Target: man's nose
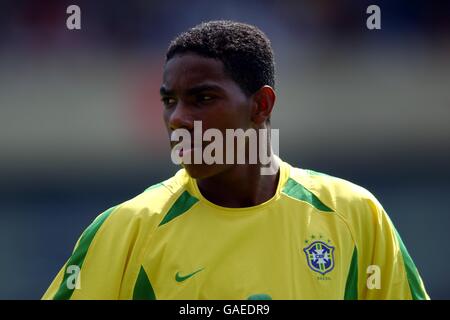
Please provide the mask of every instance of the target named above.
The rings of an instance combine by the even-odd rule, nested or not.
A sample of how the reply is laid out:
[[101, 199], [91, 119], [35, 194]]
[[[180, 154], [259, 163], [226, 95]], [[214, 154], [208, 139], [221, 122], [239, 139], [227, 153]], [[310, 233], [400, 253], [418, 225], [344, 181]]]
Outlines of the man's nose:
[[178, 129], [183, 128], [190, 131], [193, 130], [194, 119], [191, 108], [185, 103], [181, 101], [179, 101], [176, 106], [172, 107], [174, 108], [172, 112], [169, 117], [169, 127], [172, 131]]

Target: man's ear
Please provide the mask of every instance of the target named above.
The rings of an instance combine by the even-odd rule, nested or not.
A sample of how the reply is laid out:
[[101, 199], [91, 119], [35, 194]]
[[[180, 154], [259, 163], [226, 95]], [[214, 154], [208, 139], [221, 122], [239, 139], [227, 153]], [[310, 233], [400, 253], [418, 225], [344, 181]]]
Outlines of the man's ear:
[[275, 93], [272, 87], [266, 85], [261, 87], [258, 91], [253, 94], [253, 101], [254, 99], [251, 117], [252, 121], [257, 125], [263, 124], [270, 118], [274, 105], [276, 97]]

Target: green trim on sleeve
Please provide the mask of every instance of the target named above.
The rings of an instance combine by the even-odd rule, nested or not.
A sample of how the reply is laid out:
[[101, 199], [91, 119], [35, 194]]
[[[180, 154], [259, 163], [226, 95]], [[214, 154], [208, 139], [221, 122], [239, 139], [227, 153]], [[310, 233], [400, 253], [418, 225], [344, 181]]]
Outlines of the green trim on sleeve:
[[192, 196], [189, 192], [185, 191], [178, 197], [178, 198], [169, 210], [168, 212], [164, 217], [159, 226], [161, 226], [169, 222], [189, 210], [193, 205], [199, 201], [198, 199]]
[[358, 300], [358, 260], [357, 249], [355, 246], [353, 253], [351, 263], [348, 274], [346, 284], [344, 298], [344, 300]]
[[424, 287], [417, 269], [397, 230], [394, 228], [395, 233], [399, 243], [401, 252], [403, 259], [411, 294], [413, 300], [425, 300], [429, 299]]
[[164, 185], [163, 184], [162, 182], [160, 183], [158, 183], [147, 188], [147, 190], [146, 188], [144, 192], [147, 191], [158, 188]]
[[69, 288], [67, 281], [71, 274], [67, 269], [71, 266], [78, 266], [80, 271], [89, 248], [97, 232], [102, 225], [114, 210], [117, 207], [113, 207], [100, 214], [93, 222], [83, 233], [81, 237], [78, 245], [71, 256], [66, 264], [64, 276], [62, 281], [58, 290], [53, 298], [55, 300], [69, 300], [71, 297], [75, 288]]
[[309, 169], [304, 169], [304, 171], [305, 171], [309, 174], [315, 176], [319, 176], [330, 177], [334, 178], [334, 177], [324, 173], [316, 171]]
[[301, 201], [305, 201], [317, 209], [321, 211], [329, 212], [333, 212], [333, 210], [327, 206], [317, 197], [311, 192], [293, 179], [289, 178], [284, 187], [282, 193]]
[[133, 293], [133, 300], [156, 300], [156, 297], [153, 288], [147, 275], [143, 267], [141, 266], [135, 285]]

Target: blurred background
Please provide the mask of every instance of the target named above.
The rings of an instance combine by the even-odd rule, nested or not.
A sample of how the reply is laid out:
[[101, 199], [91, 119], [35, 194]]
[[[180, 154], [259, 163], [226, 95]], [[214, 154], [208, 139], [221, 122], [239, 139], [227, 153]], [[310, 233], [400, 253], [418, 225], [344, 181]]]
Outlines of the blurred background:
[[[338, 1], [334, 0], [294, 1], [267, 0], [114, 1], [56, 1], [2, 1], [0, 5], [0, 248], [0, 299], [39, 299], [70, 254], [77, 239], [86, 226], [102, 211], [136, 195], [149, 186], [172, 175], [178, 168], [171, 163], [168, 140], [162, 121], [162, 107], [158, 94], [165, 51], [171, 39], [181, 32], [203, 21], [215, 19], [230, 19], [257, 25], [272, 39], [277, 64], [277, 102], [272, 120], [273, 127], [280, 129], [280, 156], [291, 164], [345, 178], [370, 190], [382, 203], [396, 226], [420, 272], [432, 299], [450, 299], [450, 280], [448, 274], [450, 235], [450, 124], [450, 1]], [[366, 7], [375, 3], [381, 7], [381, 30], [368, 30]], [[68, 30], [66, 7], [76, 3], [81, 9], [81, 30]]]

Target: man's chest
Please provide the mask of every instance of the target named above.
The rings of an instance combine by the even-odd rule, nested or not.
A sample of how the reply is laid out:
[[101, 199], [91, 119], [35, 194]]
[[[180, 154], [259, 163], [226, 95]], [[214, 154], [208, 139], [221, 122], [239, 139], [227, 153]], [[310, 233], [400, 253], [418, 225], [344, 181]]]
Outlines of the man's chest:
[[239, 221], [230, 219], [206, 220], [182, 224], [155, 234], [149, 242], [140, 262], [145, 270], [157, 299], [309, 299], [338, 299], [343, 298], [354, 247], [350, 233], [344, 223], [329, 216], [303, 211], [297, 215], [286, 213], [274, 214], [263, 219], [244, 219]]

